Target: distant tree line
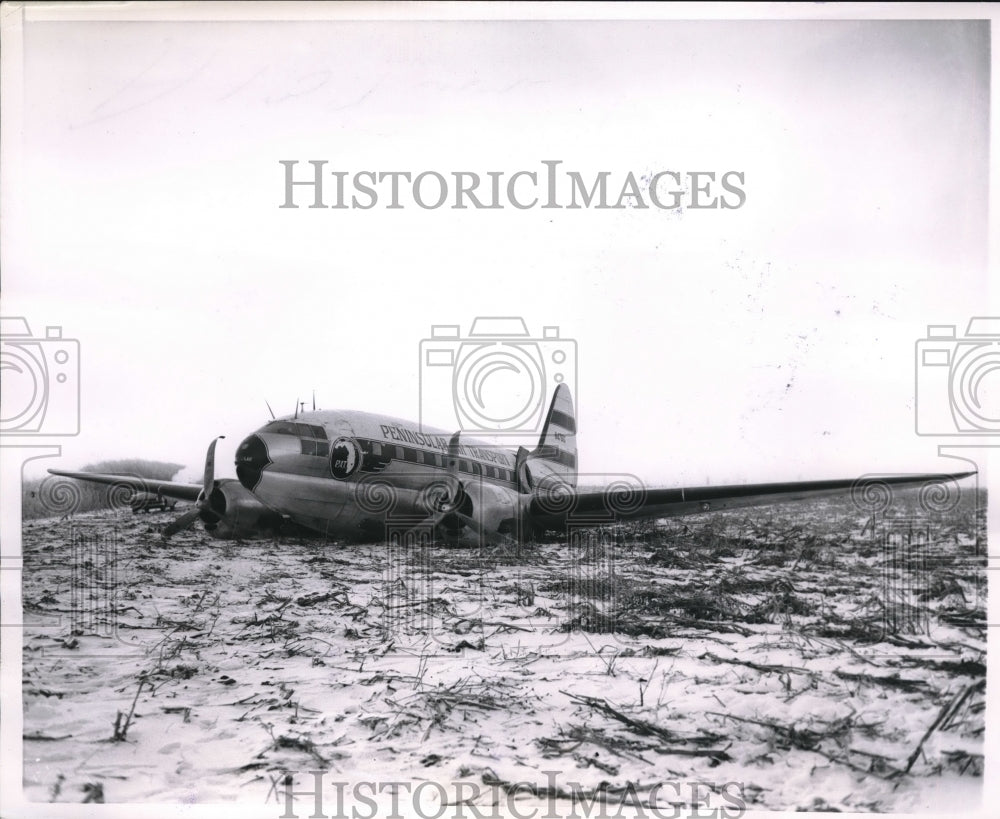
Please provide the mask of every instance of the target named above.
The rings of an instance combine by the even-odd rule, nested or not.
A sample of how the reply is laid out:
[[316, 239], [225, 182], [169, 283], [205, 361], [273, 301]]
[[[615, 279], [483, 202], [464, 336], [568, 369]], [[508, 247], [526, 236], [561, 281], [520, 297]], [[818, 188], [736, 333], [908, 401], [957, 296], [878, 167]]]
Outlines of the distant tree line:
[[[22, 483], [22, 516], [25, 520], [80, 513], [101, 509], [127, 507], [135, 493], [124, 485], [107, 485], [88, 483], [54, 475], [47, 475], [42, 478], [27, 480]], [[84, 466], [80, 471], [96, 472], [166, 481], [171, 481], [184, 465], [139, 459], [105, 460]]]

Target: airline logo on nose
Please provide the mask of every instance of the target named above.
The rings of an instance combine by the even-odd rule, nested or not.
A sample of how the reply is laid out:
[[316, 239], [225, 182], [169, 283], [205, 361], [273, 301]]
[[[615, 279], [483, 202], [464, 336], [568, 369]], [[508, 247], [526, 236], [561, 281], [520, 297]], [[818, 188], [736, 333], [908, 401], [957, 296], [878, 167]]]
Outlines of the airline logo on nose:
[[362, 455], [359, 445], [353, 439], [341, 437], [334, 441], [331, 450], [331, 468], [333, 476], [340, 480], [345, 480], [358, 470], [362, 461]]

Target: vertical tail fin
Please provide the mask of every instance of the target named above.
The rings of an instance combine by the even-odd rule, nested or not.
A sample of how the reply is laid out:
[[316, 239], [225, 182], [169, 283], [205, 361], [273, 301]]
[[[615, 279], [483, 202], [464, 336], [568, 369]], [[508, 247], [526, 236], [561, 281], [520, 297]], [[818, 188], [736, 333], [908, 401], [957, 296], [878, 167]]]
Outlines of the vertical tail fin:
[[543, 478], [554, 475], [574, 488], [577, 483], [577, 467], [576, 422], [573, 401], [569, 388], [564, 384], [559, 384], [556, 389], [542, 431], [537, 448], [527, 455], [526, 462], [532, 484], [537, 486]]

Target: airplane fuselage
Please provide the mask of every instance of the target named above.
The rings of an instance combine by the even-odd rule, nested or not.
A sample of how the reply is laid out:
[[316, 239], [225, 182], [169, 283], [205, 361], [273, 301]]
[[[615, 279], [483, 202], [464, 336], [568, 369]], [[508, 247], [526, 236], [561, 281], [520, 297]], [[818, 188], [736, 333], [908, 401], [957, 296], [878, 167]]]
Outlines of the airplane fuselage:
[[[356, 411], [323, 410], [303, 413], [267, 423], [241, 443], [236, 454], [237, 475], [241, 484], [269, 509], [279, 510], [294, 522], [329, 537], [367, 537], [388, 527], [407, 528], [418, 524], [434, 511], [447, 485], [450, 433], [395, 418]], [[475, 439], [462, 437], [458, 449], [458, 476], [466, 495], [466, 514], [489, 517], [481, 521], [489, 531], [514, 531], [529, 496], [519, 490], [515, 452]]]

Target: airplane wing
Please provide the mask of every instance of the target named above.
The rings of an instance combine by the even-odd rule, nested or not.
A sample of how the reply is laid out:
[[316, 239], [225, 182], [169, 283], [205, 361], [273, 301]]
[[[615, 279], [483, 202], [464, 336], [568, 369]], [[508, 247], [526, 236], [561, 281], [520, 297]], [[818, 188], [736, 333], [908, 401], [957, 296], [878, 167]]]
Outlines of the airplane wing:
[[85, 472], [73, 472], [50, 469], [47, 471], [53, 475], [104, 484], [128, 487], [138, 492], [147, 492], [181, 500], [196, 501], [203, 488], [199, 485], [178, 483], [130, 476]]
[[854, 499], [861, 511], [884, 509], [891, 503], [893, 488], [921, 487], [921, 496], [932, 509], [935, 503], [947, 508], [946, 500], [961, 494], [956, 482], [977, 473], [967, 472], [951, 474], [870, 475], [849, 479], [684, 488], [644, 488], [639, 483], [616, 483], [602, 490], [578, 491], [555, 482], [539, 487], [530, 505], [531, 516], [544, 526], [556, 528], [575, 521], [581, 524], [645, 518], [672, 517], [722, 510], [771, 505], [788, 501], [849, 495]]

